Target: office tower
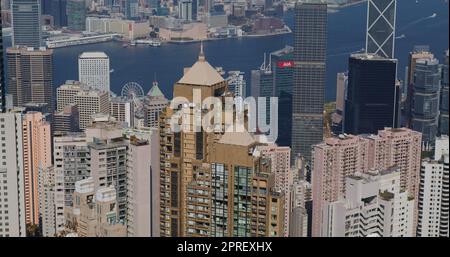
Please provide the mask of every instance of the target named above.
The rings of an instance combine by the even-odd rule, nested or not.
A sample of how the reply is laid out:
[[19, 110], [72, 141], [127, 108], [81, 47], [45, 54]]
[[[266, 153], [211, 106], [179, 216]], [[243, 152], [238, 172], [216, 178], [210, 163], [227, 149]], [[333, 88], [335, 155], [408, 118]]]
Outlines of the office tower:
[[[172, 132], [170, 122], [176, 110], [167, 108], [160, 116], [160, 141], [161, 149], [160, 162], [161, 203], [160, 224], [161, 236], [282, 236], [284, 232], [284, 209], [284, 195], [274, 189], [275, 174], [271, 173], [269, 159], [261, 157], [261, 153], [254, 153], [257, 142], [247, 132], [228, 132], [224, 134], [204, 131], [194, 132], [194, 125], [190, 124], [190, 131]], [[206, 60], [202, 50], [198, 60], [191, 68], [185, 69], [184, 76], [174, 85], [174, 97], [185, 97], [188, 101], [193, 102], [193, 88], [201, 90], [201, 100], [213, 96], [219, 97], [227, 94], [227, 83], [213, 67]], [[193, 108], [186, 115], [192, 115], [198, 112]], [[207, 107], [201, 112], [201, 116], [206, 115]]]
[[129, 136], [129, 145], [127, 159], [127, 235], [134, 237], [160, 237], [159, 222], [159, 196], [160, 192], [159, 187], [159, 169], [159, 136], [157, 128], [144, 132], [150, 139], [139, 138], [133, 134]]
[[418, 221], [417, 236], [422, 237], [449, 237], [449, 167], [449, 139], [447, 135], [436, 138], [434, 158], [428, 158], [423, 160], [421, 170], [419, 196], [419, 216]]
[[326, 51], [327, 33], [327, 4], [320, 1], [311, 1], [303, 3], [298, 2], [295, 7], [294, 40], [294, 83], [292, 92], [293, 96], [292, 117], [292, 156], [297, 156], [299, 153], [308, 160], [311, 158], [311, 146], [322, 141], [323, 137], [323, 116], [325, 81]]
[[159, 7], [159, 0], [145, 0], [145, 4], [146, 3], [148, 8], [152, 8], [155, 9]]
[[405, 81], [407, 89], [407, 96], [404, 108], [404, 112], [406, 117], [406, 122], [405, 126], [411, 127], [411, 116], [412, 116], [411, 112], [412, 106], [414, 79], [414, 73], [416, 65], [416, 61], [420, 59], [433, 59], [434, 55], [430, 51], [428, 46], [415, 46], [413, 51], [409, 53], [408, 65], [406, 75], [406, 81]]
[[78, 61], [79, 79], [80, 82], [83, 83], [92, 88], [108, 92], [110, 91], [110, 64], [109, 57], [103, 52], [83, 52], [79, 57]]
[[139, 4], [138, 0], [126, 0], [125, 5], [125, 15], [127, 19], [131, 19], [139, 17]]
[[260, 152], [262, 156], [270, 160], [271, 171], [274, 175], [275, 180], [274, 183], [274, 190], [281, 192], [284, 196], [284, 219], [283, 217], [284, 225], [284, 233], [283, 231], [285, 237], [289, 236], [289, 225], [290, 219], [289, 219], [291, 210], [290, 205], [291, 201], [290, 194], [290, 189], [293, 184], [294, 174], [291, 172], [290, 163], [291, 156], [290, 158], [291, 149], [288, 147], [284, 147], [278, 146], [274, 144], [267, 144], [269, 145], [257, 146], [256, 149]]
[[67, 25], [67, 11], [66, 13], [67, 7], [67, 0], [50, 0], [51, 2], [51, 9], [49, 14], [53, 16], [54, 26], [59, 27], [66, 27]]
[[55, 174], [52, 166], [45, 168], [39, 167], [39, 182], [38, 186], [39, 198], [39, 214], [40, 222], [42, 230], [42, 235], [45, 237], [52, 237], [56, 235], [56, 202], [55, 195], [56, 197]]
[[38, 191], [39, 177], [39, 170], [40, 168], [44, 169], [50, 167], [52, 163], [51, 133], [50, 129], [50, 125], [43, 117], [42, 113], [36, 112], [29, 112], [23, 115], [23, 126], [22, 130], [23, 134], [23, 159], [24, 181], [25, 191], [24, 189], [25, 205], [25, 218], [26, 224], [39, 224], [39, 195]]
[[[251, 96], [256, 98], [261, 97], [266, 97], [264, 103], [260, 103], [260, 99], [257, 99], [257, 106], [258, 110], [256, 118], [266, 122], [266, 124], [270, 124], [271, 119], [270, 114], [270, 110], [271, 108], [269, 98], [274, 95], [273, 88], [273, 74], [271, 69], [271, 65], [270, 63], [266, 65], [265, 59], [261, 67], [257, 70], [251, 70]], [[265, 103], [265, 109], [264, 106], [259, 106]]]
[[386, 127], [398, 127], [399, 92], [396, 86], [396, 70], [397, 60], [393, 59], [387, 59], [382, 57], [369, 54], [352, 54], [349, 59], [349, 68], [347, 92], [347, 97], [345, 101], [344, 128], [344, 133], [356, 135], [366, 133], [374, 133]]
[[67, 12], [67, 19], [68, 29], [76, 31], [83, 31], [85, 30], [86, 20], [86, 7], [85, 0], [67, 0], [66, 8]]
[[292, 99], [293, 77], [294, 64], [293, 59], [293, 47], [289, 46], [285, 46], [285, 47], [270, 54], [271, 62], [270, 60], [273, 75], [274, 95], [272, 96], [278, 97], [278, 137], [276, 143], [281, 146], [291, 146], [292, 116]]
[[54, 105], [52, 93], [53, 93], [53, 50], [44, 48], [38, 49], [23, 48], [8, 48], [7, 51], [8, 77], [8, 91], [13, 97], [13, 106], [23, 106], [29, 102], [40, 103], [44, 103], [48, 104], [50, 112], [52, 112]]
[[411, 128], [422, 133], [422, 140], [424, 149], [427, 149], [434, 144], [435, 138], [438, 133], [439, 113], [439, 103], [441, 84], [441, 72], [438, 60], [434, 58], [425, 58], [423, 59], [417, 59], [415, 65], [412, 95], [411, 112]]
[[60, 111], [66, 106], [70, 104], [76, 104], [78, 108], [79, 114], [79, 128], [83, 130], [91, 123], [92, 119], [91, 115], [98, 113], [109, 114], [109, 92], [101, 91], [92, 89], [77, 81], [66, 81], [66, 83], [60, 86], [57, 90], [57, 110]]
[[375, 54], [389, 59], [394, 58], [394, 52], [396, 16], [396, 0], [369, 0], [367, 10], [367, 18], [366, 41], [366, 53]]
[[67, 207], [66, 220], [68, 227], [75, 227], [72, 232], [76, 233], [78, 237], [122, 237], [126, 236], [126, 228], [124, 224], [119, 222], [117, 215], [117, 210], [116, 199], [117, 193], [113, 186], [96, 189], [94, 179], [91, 177], [86, 179], [75, 182], [75, 190], [72, 197], [75, 199], [73, 207]]
[[77, 105], [73, 104], [68, 104], [70, 105], [65, 106], [63, 110], [54, 114], [53, 123], [53, 128], [54, 134], [59, 133], [75, 132], [79, 132], [80, 131], [79, 124], [79, 113]]
[[371, 170], [364, 174], [356, 174], [345, 178], [346, 183], [345, 197], [334, 202], [326, 203], [323, 209], [323, 226], [322, 236], [327, 237], [366, 237], [370, 236], [389, 237], [411, 237], [415, 236], [414, 217], [414, 212], [415, 200], [409, 197], [407, 192], [400, 189], [400, 173], [395, 167], [385, 170]]
[[344, 72], [346, 73], [339, 73], [337, 74], [336, 93], [336, 107], [335, 111], [332, 115], [332, 124], [333, 128], [332, 128], [334, 133], [338, 134], [342, 132], [342, 126], [344, 114], [344, 110], [346, 94], [347, 89], [348, 77], [348, 73]]
[[38, 48], [42, 46], [42, 39], [41, 16], [41, 11], [40, 0], [12, 0], [11, 6], [13, 35], [12, 36], [12, 46], [18, 46]]
[[157, 83], [155, 80], [152, 87], [147, 94], [144, 100], [144, 126], [148, 127], [155, 128], [159, 127], [158, 123], [160, 114], [169, 103], [169, 102], [159, 88]]
[[193, 0], [180, 0], [178, 3], [178, 18], [183, 20], [186, 21], [192, 21], [193, 19]]
[[229, 71], [228, 73], [229, 77], [227, 78], [229, 91], [233, 92], [235, 97], [241, 97], [245, 99], [246, 97], [246, 82], [244, 78], [244, 72], [238, 71]]
[[0, 9], [0, 113], [2, 113], [6, 111], [6, 88], [4, 72], [3, 55], [3, 41], [2, 26], [1, 19], [2, 21], [1, 12], [1, 6]]
[[116, 121], [123, 122], [129, 127], [133, 127], [134, 125], [135, 114], [134, 107], [134, 101], [129, 99], [127, 99], [120, 97], [115, 97], [110, 99], [110, 115], [116, 119]]
[[26, 236], [25, 210], [24, 197], [24, 190], [23, 155], [22, 126], [22, 113], [8, 112], [6, 113], [0, 113], [0, 159], [0, 192], [2, 196], [2, 203], [0, 207], [0, 217], [3, 222], [0, 226], [0, 237], [22, 237]]
[[440, 112], [439, 129], [439, 133], [442, 135], [448, 135], [449, 133], [449, 51], [448, 49], [445, 53], [444, 59], [444, 63], [442, 67], [441, 95], [440, 102]]
[[[386, 128], [384, 130], [380, 130], [377, 135], [370, 134], [365, 134], [357, 136], [351, 135], [341, 135], [337, 137], [328, 138], [323, 142], [314, 146], [312, 168], [313, 208], [313, 213], [312, 236], [319, 236], [323, 228], [321, 226], [323, 206], [325, 202], [330, 202], [337, 201], [345, 195], [345, 177], [353, 175], [358, 172], [364, 173], [371, 169], [385, 170], [396, 165], [400, 173], [400, 186], [402, 191], [407, 191], [412, 198], [418, 199], [418, 194], [421, 153], [421, 133], [405, 128], [398, 129]], [[417, 224], [417, 213], [416, 211], [414, 222]]]

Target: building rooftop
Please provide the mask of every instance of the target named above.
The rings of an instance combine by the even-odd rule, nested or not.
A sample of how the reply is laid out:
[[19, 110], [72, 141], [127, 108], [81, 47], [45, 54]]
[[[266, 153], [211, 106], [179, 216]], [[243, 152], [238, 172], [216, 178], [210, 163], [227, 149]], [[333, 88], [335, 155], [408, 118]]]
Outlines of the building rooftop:
[[252, 145], [250, 144], [256, 143], [256, 140], [247, 132], [227, 132], [220, 138], [219, 143], [224, 144], [236, 145], [245, 146]]
[[380, 56], [375, 54], [365, 53], [356, 53], [351, 55], [351, 58], [365, 60], [382, 61], [390, 61], [397, 62], [397, 60], [395, 59], [391, 59]]
[[211, 86], [219, 83], [224, 81], [223, 77], [218, 73], [216, 69], [207, 62], [203, 53], [203, 46], [198, 59], [198, 60], [192, 67], [187, 70], [182, 78], [177, 83], [183, 84], [198, 85], [202, 85]]
[[82, 59], [87, 58], [85, 59], [92, 58], [97, 58], [106, 59], [109, 57], [103, 52], [84, 52], [80, 54], [79, 58]]
[[158, 82], [154, 81], [152, 86], [148, 93], [147, 92], [147, 96], [152, 97], [165, 97], [161, 90], [160, 89], [158, 85]]

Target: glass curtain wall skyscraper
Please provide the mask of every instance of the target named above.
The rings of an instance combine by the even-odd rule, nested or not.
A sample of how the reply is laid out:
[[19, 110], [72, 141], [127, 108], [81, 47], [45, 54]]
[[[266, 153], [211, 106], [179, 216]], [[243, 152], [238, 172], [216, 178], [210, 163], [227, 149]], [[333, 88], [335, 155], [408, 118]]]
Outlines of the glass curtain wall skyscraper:
[[4, 74], [3, 55], [3, 42], [2, 27], [1, 6], [0, 7], [0, 113], [5, 112], [6, 107], [5, 98], [5, 93], [6, 86], [4, 82]]
[[395, 29], [396, 19], [396, 0], [368, 0], [367, 15], [366, 45], [366, 53], [376, 54], [386, 58], [394, 58]]
[[317, 0], [316, 1], [298, 2], [295, 7], [294, 42], [294, 80], [292, 100], [293, 101], [292, 112], [292, 156], [297, 156], [299, 153], [307, 159], [311, 157], [311, 146], [322, 141], [323, 137], [323, 121], [326, 56], [327, 30], [327, 3]]
[[12, 43], [13, 46], [20, 46], [33, 47], [37, 48], [41, 46], [42, 42], [41, 15], [41, 11], [40, 0], [12, 0], [12, 5], [11, 3], [12, 11], [12, 26], [13, 30]]

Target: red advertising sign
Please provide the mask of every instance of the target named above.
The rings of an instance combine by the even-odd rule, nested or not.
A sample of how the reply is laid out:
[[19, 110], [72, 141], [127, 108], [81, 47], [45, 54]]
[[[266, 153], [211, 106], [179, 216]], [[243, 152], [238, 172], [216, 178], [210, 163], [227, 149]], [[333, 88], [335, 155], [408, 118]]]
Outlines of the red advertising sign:
[[277, 63], [277, 67], [280, 68], [289, 68], [294, 66], [294, 61], [280, 61], [278, 62]]

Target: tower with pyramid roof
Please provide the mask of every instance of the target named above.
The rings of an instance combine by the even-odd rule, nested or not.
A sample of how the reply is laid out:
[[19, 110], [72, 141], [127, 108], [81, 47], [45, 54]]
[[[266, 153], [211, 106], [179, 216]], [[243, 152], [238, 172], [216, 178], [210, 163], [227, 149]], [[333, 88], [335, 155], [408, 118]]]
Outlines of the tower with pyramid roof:
[[144, 109], [144, 123], [146, 127], [157, 128], [158, 126], [158, 119], [160, 114], [163, 110], [168, 104], [169, 102], [160, 89], [156, 80], [155, 80], [151, 88], [145, 97], [143, 109]]

